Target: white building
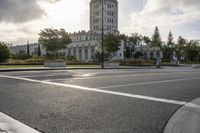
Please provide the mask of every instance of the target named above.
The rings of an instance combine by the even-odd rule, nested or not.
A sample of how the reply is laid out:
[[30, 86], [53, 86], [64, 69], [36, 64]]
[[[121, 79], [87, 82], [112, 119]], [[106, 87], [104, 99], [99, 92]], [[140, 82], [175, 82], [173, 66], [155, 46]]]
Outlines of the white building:
[[42, 46], [37, 43], [31, 43], [33, 44], [26, 43], [28, 44], [18, 45], [10, 46], [11, 53], [15, 55], [19, 53], [21, 51], [25, 52], [25, 53], [30, 55], [33, 56], [37, 56], [38, 54], [38, 48], [40, 47], [41, 56], [47, 55], [46, 54], [46, 50], [45, 49], [41, 47]]
[[91, 0], [90, 5], [90, 31], [92, 31], [96, 33], [100, 33], [101, 35], [102, 25], [102, 17], [103, 15], [104, 32], [106, 34], [111, 33], [115, 34], [119, 34], [118, 27], [118, 4], [117, 0], [103, 0], [103, 9], [104, 11], [102, 16], [102, 0]]
[[[80, 31], [69, 35], [72, 41], [72, 43], [68, 45], [66, 49], [60, 51], [62, 52], [64, 51], [66, 56], [74, 56], [79, 61], [86, 61], [86, 62], [95, 60], [95, 55], [97, 52], [101, 53], [101, 43], [102, 23], [102, 0], [91, 0], [90, 5], [90, 29], [88, 32], [84, 31]], [[103, 12], [104, 28], [104, 35], [111, 33], [115, 35], [119, 35], [118, 26], [118, 4], [117, 0], [103, 0], [103, 4], [104, 4], [103, 8], [104, 14]], [[124, 48], [123, 44], [122, 44], [119, 51], [116, 52], [112, 58], [115, 59], [124, 59]], [[27, 51], [27, 45], [20, 45], [16, 46], [12, 46], [11, 49], [12, 53], [15, 54], [21, 50]], [[35, 55], [38, 48], [38, 44], [30, 44], [30, 50], [29, 54], [31, 55]], [[41, 47], [41, 51], [42, 55], [46, 55], [46, 51]]]
[[90, 32], [80, 31], [82, 32], [75, 33], [70, 35], [70, 37], [72, 41], [72, 43], [67, 46], [65, 54], [67, 55], [76, 57], [77, 60], [82, 61], [86, 61], [86, 62], [90, 61], [94, 61], [95, 55], [100, 49], [100, 43], [99, 34]]
[[[88, 32], [84, 31], [79, 32], [71, 34], [70, 37], [72, 41], [72, 43], [66, 47], [66, 55], [74, 56], [77, 60], [82, 61], [94, 61], [95, 59], [95, 55], [97, 52], [101, 52], [101, 43], [102, 23], [102, 0], [91, 0], [90, 5], [90, 29]], [[104, 30], [104, 35], [106, 35], [110, 33], [112, 34], [119, 35], [118, 26], [118, 4], [117, 0], [103, 0], [103, 4], [104, 4], [103, 8], [104, 12], [103, 16]], [[120, 49], [120, 50], [116, 52], [112, 58], [120, 59], [124, 59], [124, 56], [122, 48], [124, 47], [122, 43]]]

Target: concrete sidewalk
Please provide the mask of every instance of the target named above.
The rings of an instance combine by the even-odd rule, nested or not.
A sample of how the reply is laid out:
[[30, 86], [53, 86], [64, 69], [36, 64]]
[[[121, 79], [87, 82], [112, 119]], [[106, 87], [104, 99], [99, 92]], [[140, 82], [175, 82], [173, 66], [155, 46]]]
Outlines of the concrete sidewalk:
[[164, 131], [164, 133], [200, 133], [200, 98], [198, 98], [180, 108], [171, 118], [168, 123]]

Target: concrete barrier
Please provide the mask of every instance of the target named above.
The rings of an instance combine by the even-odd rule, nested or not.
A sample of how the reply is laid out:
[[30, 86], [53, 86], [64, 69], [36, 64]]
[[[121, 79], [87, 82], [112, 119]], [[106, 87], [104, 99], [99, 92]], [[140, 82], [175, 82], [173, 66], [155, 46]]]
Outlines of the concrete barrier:
[[48, 61], [44, 63], [44, 66], [47, 67], [66, 67], [66, 62], [64, 61]]
[[105, 63], [104, 66], [107, 67], [119, 68], [120, 67], [119, 63]]
[[193, 64], [192, 67], [195, 68], [200, 68], [200, 64]]

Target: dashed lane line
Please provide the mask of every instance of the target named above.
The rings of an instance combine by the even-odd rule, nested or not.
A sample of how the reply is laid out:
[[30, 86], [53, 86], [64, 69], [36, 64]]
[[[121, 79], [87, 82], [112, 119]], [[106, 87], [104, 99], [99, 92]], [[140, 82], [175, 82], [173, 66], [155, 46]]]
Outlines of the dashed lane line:
[[[1, 78], [7, 78], [26, 81], [37, 83], [40, 83], [50, 85], [60, 86], [63, 87], [67, 87], [75, 89], [84, 90], [93, 92], [97, 92], [100, 93], [113, 95], [127, 97], [132, 98], [145, 100], [157, 102], [172, 104], [179, 105], [184, 105], [188, 102], [181, 101], [178, 101], [169, 99], [165, 99], [153, 97], [141, 95], [125, 93], [113, 91], [106, 90], [102, 90], [97, 88], [92, 88], [81, 86], [74, 85], [70, 84], [66, 84], [60, 83], [50, 82], [37, 80], [25, 78], [17, 77], [2, 75], [0, 75]], [[200, 107], [194, 104], [187, 104], [192, 107], [198, 107], [198, 108]]]

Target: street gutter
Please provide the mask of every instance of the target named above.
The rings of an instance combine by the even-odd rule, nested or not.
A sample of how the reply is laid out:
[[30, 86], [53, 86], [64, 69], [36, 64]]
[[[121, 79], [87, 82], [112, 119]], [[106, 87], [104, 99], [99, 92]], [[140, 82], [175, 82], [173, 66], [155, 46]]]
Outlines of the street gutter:
[[[86, 69], [84, 70], [93, 69], [101, 69], [103, 68], [97, 67], [73, 67], [57, 68], [52, 68], [40, 67], [36, 67], [34, 68], [7, 68], [3, 69], [5, 68], [0, 69], [0, 72], [8, 72], [23, 71], [43, 71], [58, 70], [81, 70], [82, 68], [82, 70]], [[117, 68], [107, 67], [103, 69], [155, 69], [157, 68], [154, 66], [150, 67], [121, 67]], [[163, 68], [158, 68], [161, 69]]]

